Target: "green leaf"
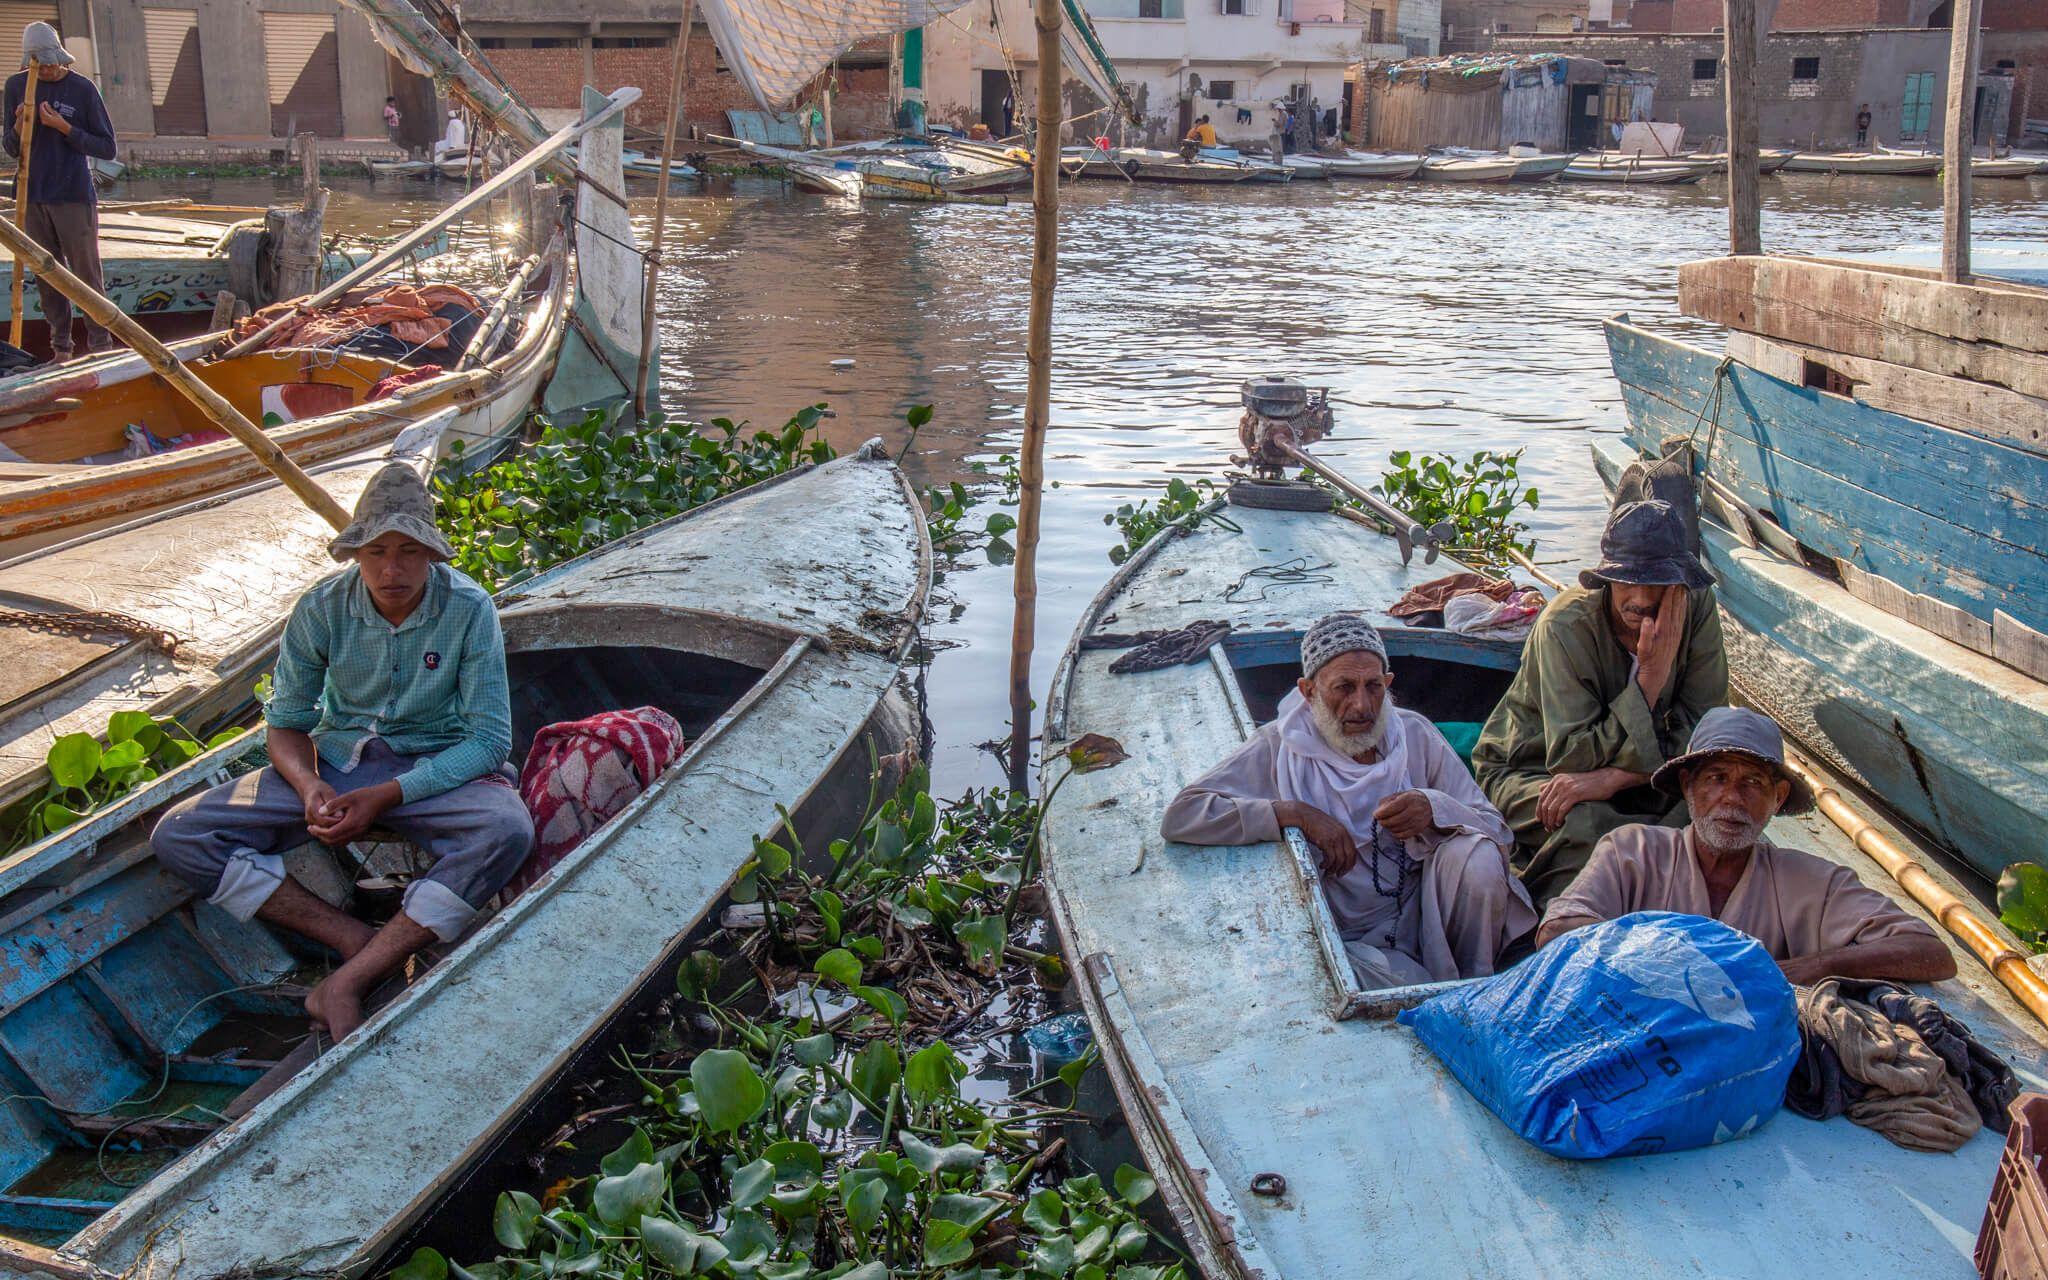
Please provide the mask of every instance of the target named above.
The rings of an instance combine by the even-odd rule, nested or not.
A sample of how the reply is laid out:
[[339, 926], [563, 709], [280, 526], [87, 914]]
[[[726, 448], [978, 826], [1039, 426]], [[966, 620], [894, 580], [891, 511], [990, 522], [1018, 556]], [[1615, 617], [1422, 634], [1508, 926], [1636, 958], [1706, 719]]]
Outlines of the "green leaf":
[[831, 1061], [836, 1051], [836, 1039], [830, 1032], [822, 1032], [817, 1034], [797, 1040], [792, 1046], [793, 1055], [799, 1063], [809, 1067], [819, 1067]]
[[768, 1158], [761, 1158], [741, 1167], [732, 1176], [730, 1192], [733, 1206], [740, 1209], [750, 1208], [762, 1202], [774, 1188], [776, 1177], [775, 1165]]
[[1139, 1223], [1129, 1222], [1124, 1224], [1118, 1229], [1111, 1249], [1118, 1259], [1127, 1260], [1135, 1258], [1143, 1252], [1150, 1238], [1149, 1232]]
[[924, 1264], [929, 1267], [948, 1267], [963, 1262], [973, 1255], [974, 1248], [968, 1228], [958, 1223], [941, 1219], [930, 1222], [927, 1226], [923, 1250]]
[[1114, 1184], [1120, 1197], [1127, 1203], [1135, 1206], [1150, 1198], [1156, 1192], [1157, 1184], [1153, 1177], [1142, 1169], [1124, 1163], [1114, 1174]]
[[846, 939], [846, 946], [857, 954], [871, 961], [878, 961], [883, 957], [884, 947], [880, 938], [870, 935], [862, 935]]
[[857, 986], [852, 989], [852, 993], [867, 1003], [888, 1020], [892, 1027], [900, 1027], [907, 1016], [908, 1006], [901, 996], [889, 989], [869, 986]]
[[1000, 968], [1002, 956], [1007, 942], [1007, 927], [1002, 915], [990, 916], [972, 916], [955, 925], [954, 933], [966, 955], [970, 968], [987, 976], [993, 976]]
[[1076, 1256], [1079, 1261], [1091, 1262], [1108, 1252], [1112, 1237], [1111, 1228], [1107, 1225], [1101, 1225], [1088, 1232], [1078, 1240], [1076, 1247]]
[[778, 879], [788, 872], [792, 863], [792, 855], [790, 851], [775, 842], [757, 839], [755, 843], [755, 857], [762, 873], [771, 879]]
[[850, 1179], [841, 1181], [839, 1193], [849, 1223], [862, 1236], [871, 1235], [880, 1219], [887, 1198], [888, 1184], [880, 1178], [867, 1178], [849, 1185]]
[[934, 410], [932, 405], [928, 404], [911, 406], [905, 415], [907, 424], [913, 428], [921, 428], [932, 420]]
[[1017, 526], [1016, 520], [1005, 512], [998, 511], [990, 515], [985, 524], [985, 531], [988, 535], [998, 537], [1013, 531]]
[[714, 1239], [700, 1235], [681, 1224], [665, 1218], [649, 1216], [642, 1219], [638, 1230], [650, 1253], [678, 1276], [691, 1276], [716, 1264], [703, 1258], [704, 1246], [709, 1245], [723, 1255], [723, 1247]]
[[519, 1191], [509, 1191], [500, 1194], [495, 1203], [493, 1215], [493, 1234], [499, 1243], [509, 1249], [519, 1250], [527, 1247], [534, 1222], [540, 1211], [539, 1203], [529, 1194]]
[[[843, 900], [830, 890], [819, 889], [811, 893], [810, 900], [818, 910], [824, 928], [826, 941], [837, 944], [840, 940], [843, 914]], [[835, 849], [843, 845], [842, 841], [834, 841]], [[834, 852], [835, 861], [839, 860], [841, 854]]]
[[2016, 862], [2005, 868], [1998, 881], [1996, 901], [2002, 922], [2016, 933], [2037, 942], [2048, 934], [2048, 868], [2032, 862]]
[[937, 1219], [956, 1222], [964, 1226], [973, 1227], [1000, 1203], [989, 1197], [965, 1194], [949, 1193], [937, 1196], [931, 1203], [931, 1215]]
[[694, 1092], [704, 1120], [714, 1133], [736, 1133], [740, 1127], [760, 1113], [767, 1101], [767, 1087], [745, 1055], [735, 1050], [713, 1049], [699, 1054], [692, 1063], [690, 1073]]
[[903, 1081], [906, 1095], [914, 1104], [929, 1105], [956, 1092], [958, 1081], [966, 1075], [967, 1066], [944, 1041], [938, 1041], [909, 1057], [905, 1065]]
[[82, 820], [86, 815], [73, 810], [60, 802], [52, 801], [44, 804], [38, 814], [44, 830], [50, 833], [59, 832]]
[[820, 1128], [829, 1130], [844, 1128], [850, 1120], [852, 1113], [852, 1100], [849, 1094], [843, 1091], [837, 1091], [820, 1099], [813, 1104], [809, 1112], [811, 1123]]
[[700, 949], [687, 957], [677, 972], [676, 983], [679, 994], [690, 1000], [703, 1001], [715, 987], [722, 973], [722, 964], [716, 954]]
[[630, 1173], [640, 1165], [655, 1162], [655, 1150], [651, 1139], [647, 1133], [636, 1126], [627, 1140], [600, 1161], [600, 1173], [609, 1176], [620, 1176]]
[[719, 1239], [728, 1253], [727, 1263], [737, 1275], [748, 1275], [762, 1264], [779, 1242], [779, 1238], [766, 1218], [751, 1210], [740, 1210], [731, 1215], [731, 1223]]
[[102, 753], [100, 745], [90, 734], [72, 733], [57, 738], [47, 753], [47, 765], [53, 781], [60, 787], [71, 789], [84, 789], [97, 775]]
[[659, 1204], [667, 1189], [666, 1172], [659, 1164], [646, 1163], [624, 1175], [600, 1178], [592, 1193], [592, 1208], [602, 1222], [615, 1227], [632, 1227], [647, 1212]]
[[1042, 1235], [1055, 1234], [1061, 1230], [1064, 1207], [1064, 1202], [1056, 1188], [1046, 1187], [1035, 1193], [1027, 1202], [1023, 1211], [1023, 1221], [1027, 1227]]
[[207, 739], [204, 747], [209, 750], [229, 743], [243, 736], [246, 731], [240, 728], [229, 728], [216, 733]]
[[1044, 1276], [1063, 1277], [1074, 1268], [1075, 1260], [1075, 1247], [1071, 1237], [1064, 1235], [1056, 1235], [1041, 1239], [1029, 1254], [1029, 1263], [1032, 1270]]
[[113, 713], [109, 720], [107, 738], [110, 745], [134, 740], [141, 731], [155, 727], [155, 719], [145, 711], [126, 710]]
[[782, 1182], [821, 1177], [824, 1169], [823, 1154], [817, 1146], [807, 1141], [785, 1140], [770, 1145], [763, 1154], [763, 1158], [771, 1162], [777, 1179]]
[[896, 1050], [888, 1041], [879, 1039], [868, 1042], [854, 1058], [847, 1076], [860, 1095], [880, 1107], [889, 1091], [902, 1077], [902, 1066]]
[[863, 971], [861, 961], [851, 951], [841, 948], [836, 948], [821, 955], [812, 967], [819, 976], [848, 989], [858, 987]]
[[390, 1271], [390, 1280], [447, 1280], [449, 1270], [446, 1258], [436, 1250], [423, 1246], [416, 1249], [406, 1262]]
[[897, 1136], [905, 1157], [912, 1165], [925, 1174], [963, 1172], [977, 1167], [985, 1154], [976, 1147], [965, 1143], [936, 1146], [925, 1142], [913, 1133], [903, 1130]]

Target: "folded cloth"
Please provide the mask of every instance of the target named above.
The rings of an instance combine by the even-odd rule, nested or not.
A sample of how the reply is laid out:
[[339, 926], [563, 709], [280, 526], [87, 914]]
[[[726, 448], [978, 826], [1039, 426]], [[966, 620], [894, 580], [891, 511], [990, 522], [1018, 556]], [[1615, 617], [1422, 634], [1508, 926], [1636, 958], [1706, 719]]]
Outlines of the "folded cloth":
[[507, 901], [538, 881], [582, 840], [626, 807], [683, 754], [687, 743], [681, 726], [667, 713], [655, 707], [639, 707], [546, 726], [536, 733], [520, 775], [519, 792], [534, 820], [535, 842], [527, 860], [507, 887]]
[[[1842, 979], [1831, 978], [1796, 990], [1803, 1055], [1786, 1093], [1790, 1103], [1797, 1085], [1803, 1105], [1794, 1105], [1801, 1113], [1826, 1118], [1839, 1102], [1842, 1115], [1909, 1149], [1942, 1152], [1960, 1149], [1983, 1125], [1964, 1083], [1914, 1029], [1844, 991]], [[1860, 1087], [1860, 1097], [1840, 1080], [1829, 1087], [1830, 1064], [1815, 1042], [1833, 1055], [1842, 1077]]]
[[1174, 630], [1148, 630], [1135, 633], [1096, 633], [1083, 638], [1079, 646], [1084, 650], [1128, 648], [1134, 650], [1113, 661], [1109, 669], [1114, 675], [1157, 670], [1201, 660], [1212, 646], [1230, 633], [1231, 624], [1205, 619]]
[[1838, 979], [1838, 988], [1845, 995], [1870, 1005], [1896, 1023], [1911, 1027], [1925, 1044], [1942, 1059], [1951, 1074], [1962, 1084], [1984, 1125], [2002, 1133], [2010, 1128], [2009, 1108], [2020, 1092], [2013, 1069], [1972, 1035], [1967, 1026], [1949, 1014], [1934, 1000], [1892, 983], [1876, 980]]
[[326, 307], [316, 311], [304, 310], [296, 299], [273, 304], [241, 320], [230, 333], [229, 344], [241, 342], [282, 317], [290, 319], [265, 341], [263, 349], [335, 347], [377, 329], [404, 350], [448, 350], [459, 318], [479, 316], [484, 309], [474, 295], [458, 286], [440, 283], [364, 287], [348, 291]]
[[374, 383], [364, 395], [364, 404], [396, 395], [403, 388], [440, 375], [444, 370], [441, 365], [429, 363], [398, 373], [388, 375]]
[[1404, 620], [1430, 614], [1440, 614], [1450, 599], [1458, 595], [1476, 592], [1496, 601], [1505, 601], [1518, 591], [1510, 580], [1489, 578], [1476, 573], [1462, 572], [1435, 579], [1411, 588], [1387, 611], [1391, 616]]

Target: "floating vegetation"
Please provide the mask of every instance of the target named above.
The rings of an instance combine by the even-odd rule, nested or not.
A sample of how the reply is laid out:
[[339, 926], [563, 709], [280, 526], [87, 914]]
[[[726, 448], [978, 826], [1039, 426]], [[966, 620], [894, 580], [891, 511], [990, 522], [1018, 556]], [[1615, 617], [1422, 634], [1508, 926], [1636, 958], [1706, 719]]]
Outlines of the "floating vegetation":
[[[769, 1280], [879, 1280], [892, 1276], [958, 1280], [1185, 1280], [1185, 1266], [1138, 1216], [1157, 1188], [1150, 1174], [1126, 1164], [1109, 1176], [1070, 1170], [1058, 1128], [1095, 1056], [1092, 1048], [1052, 1077], [995, 1101], [962, 1095], [969, 1062], [956, 1047], [996, 1001], [1019, 1015], [1065, 979], [1057, 958], [1021, 946], [1011, 929], [1020, 900], [1031, 890], [1040, 808], [1022, 795], [976, 792], [945, 808], [933, 802], [925, 770], [916, 766], [881, 804], [873, 793], [859, 830], [811, 860], [795, 839], [759, 841], [737, 878], [726, 928], [681, 964], [664, 1046], [623, 1058], [622, 1069], [639, 1097], [629, 1108], [630, 1135], [584, 1176], [555, 1184], [543, 1198], [512, 1190], [498, 1196], [491, 1227], [502, 1252], [491, 1261], [459, 1266], [430, 1248], [419, 1249], [393, 1274], [400, 1280], [512, 1280], [580, 1274], [631, 1280], [703, 1276]], [[1111, 766], [1123, 756], [1114, 743], [1094, 738], [1069, 756], [1071, 772]]]
[[0, 823], [0, 854], [12, 853], [69, 827], [171, 769], [241, 734], [241, 729], [227, 729], [204, 743], [173, 719], [158, 719], [141, 710], [114, 712], [102, 738], [78, 731], [56, 738], [45, 758], [50, 781], [40, 794], [16, 804]]
[[[1163, 493], [1156, 501], [1148, 499], [1135, 504], [1124, 504], [1103, 517], [1103, 524], [1117, 526], [1123, 541], [1108, 552], [1111, 562], [1120, 566], [1139, 548], [1166, 527], [1175, 526], [1191, 531], [1204, 517], [1202, 509], [1217, 497], [1218, 485], [1206, 479], [1198, 479], [1192, 483], [1177, 477], [1169, 480]], [[1213, 514], [1207, 517], [1233, 529], [1239, 527], [1224, 517]]]
[[1522, 539], [1529, 526], [1513, 518], [1520, 508], [1537, 508], [1539, 495], [1535, 487], [1524, 487], [1517, 474], [1524, 450], [1502, 453], [1481, 450], [1461, 464], [1452, 458], [1398, 451], [1390, 454], [1390, 468], [1375, 487], [1377, 494], [1427, 528], [1448, 521], [1457, 532], [1457, 550], [1463, 558], [1497, 566], [1511, 562], [1510, 551], [1533, 556], [1535, 541]]

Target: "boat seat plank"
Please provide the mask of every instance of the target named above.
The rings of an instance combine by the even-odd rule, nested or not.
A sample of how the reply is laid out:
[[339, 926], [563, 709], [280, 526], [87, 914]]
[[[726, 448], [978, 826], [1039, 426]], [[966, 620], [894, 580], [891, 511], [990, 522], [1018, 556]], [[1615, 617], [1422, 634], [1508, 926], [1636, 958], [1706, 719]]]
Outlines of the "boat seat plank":
[[72, 980], [50, 984], [33, 1001], [12, 1010], [0, 1024], [0, 1049], [27, 1080], [31, 1097], [45, 1101], [62, 1113], [89, 1113], [112, 1108], [155, 1080], [154, 1069], [138, 1061], [120, 1034], [103, 1019]]
[[217, 996], [234, 985], [173, 912], [102, 956], [85, 970], [151, 1052], [160, 1055], [181, 1053], [235, 1009]]
[[142, 932], [191, 898], [191, 890], [151, 862], [143, 863], [63, 903], [15, 930], [0, 957], [0, 1017], [12, 1013], [45, 989]]
[[40, 630], [35, 627], [11, 623], [0, 623], [0, 642], [4, 642], [9, 660], [0, 666], [0, 715], [17, 703], [55, 685], [134, 641], [132, 637], [112, 632], [87, 635]]

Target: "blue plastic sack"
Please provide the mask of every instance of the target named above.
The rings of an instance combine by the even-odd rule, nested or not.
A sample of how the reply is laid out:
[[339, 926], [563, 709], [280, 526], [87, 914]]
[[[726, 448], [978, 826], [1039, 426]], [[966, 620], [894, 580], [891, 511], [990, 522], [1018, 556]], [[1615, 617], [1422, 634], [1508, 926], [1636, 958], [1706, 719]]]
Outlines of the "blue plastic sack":
[[1458, 987], [1399, 1015], [1472, 1094], [1521, 1137], [1555, 1156], [1584, 1159], [1688, 1149], [1741, 1137], [1762, 1125], [1779, 1107], [1801, 1047], [1791, 987], [1761, 943], [1715, 920], [1667, 912], [1641, 912], [1568, 933], [1505, 973]]

